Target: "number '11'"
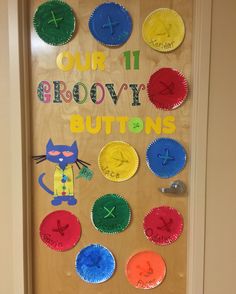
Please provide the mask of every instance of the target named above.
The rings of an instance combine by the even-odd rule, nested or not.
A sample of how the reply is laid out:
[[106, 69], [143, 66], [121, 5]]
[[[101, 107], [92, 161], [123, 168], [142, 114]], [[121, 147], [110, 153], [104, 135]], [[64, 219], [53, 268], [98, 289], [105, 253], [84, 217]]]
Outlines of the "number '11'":
[[[126, 70], [130, 70], [131, 68], [131, 51], [126, 51], [123, 53], [125, 60], [125, 66]], [[139, 61], [140, 51], [134, 51], [132, 52], [134, 59], [134, 70], [138, 70], [139, 68]]]

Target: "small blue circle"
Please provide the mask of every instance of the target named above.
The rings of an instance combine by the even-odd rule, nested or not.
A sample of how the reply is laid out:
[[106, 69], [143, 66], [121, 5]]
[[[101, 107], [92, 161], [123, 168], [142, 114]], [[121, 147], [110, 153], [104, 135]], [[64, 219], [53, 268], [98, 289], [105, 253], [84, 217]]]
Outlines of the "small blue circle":
[[116, 266], [114, 257], [110, 251], [105, 247], [99, 244], [91, 244], [81, 250], [78, 254], [76, 258], [76, 271], [81, 278], [83, 280], [88, 283], [101, 283], [107, 281], [113, 275]]
[[90, 17], [89, 22], [89, 28], [91, 33], [96, 40], [108, 46], [119, 46], [125, 43], [129, 38], [131, 34], [132, 30], [132, 20], [128, 11], [124, 7], [119, 4], [112, 2], [104, 3], [96, 7]]
[[175, 140], [167, 138], [162, 138], [154, 140], [148, 147], [146, 154], [146, 158], [147, 164], [151, 171], [156, 175], [162, 178], [169, 178], [174, 176], [180, 172], [185, 166], [187, 158], [186, 152], [184, 148], [180, 143]]
[[62, 183], [66, 183], [68, 179], [69, 178], [65, 175], [63, 175], [61, 181]]

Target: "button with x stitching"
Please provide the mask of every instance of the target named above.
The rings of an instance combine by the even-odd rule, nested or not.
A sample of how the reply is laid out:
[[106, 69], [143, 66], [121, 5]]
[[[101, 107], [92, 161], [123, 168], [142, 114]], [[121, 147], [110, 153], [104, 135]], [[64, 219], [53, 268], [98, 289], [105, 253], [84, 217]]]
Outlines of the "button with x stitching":
[[80, 239], [81, 235], [81, 225], [77, 217], [70, 212], [65, 210], [57, 210], [47, 215], [43, 220], [40, 226], [40, 236], [43, 242], [49, 247], [54, 250], [59, 251], [65, 251], [70, 249], [74, 247]]
[[89, 22], [89, 28], [91, 33], [96, 40], [102, 43], [107, 46], [119, 46], [125, 43], [129, 38], [131, 34], [132, 30], [132, 20], [130, 16], [128, 11], [121, 5], [117, 3], [112, 2], [108, 3], [103, 3], [95, 8], [90, 17]]
[[188, 84], [183, 74], [175, 69], [171, 68], [161, 68], [152, 74], [149, 80], [147, 88], [149, 98], [152, 103], [159, 109], [168, 110], [172, 110], [178, 107], [186, 100], [188, 93]]
[[104, 233], [117, 233], [122, 231], [126, 229], [129, 224], [131, 216], [131, 211], [128, 202], [122, 197], [118, 195], [114, 194], [106, 194], [96, 200], [93, 206], [92, 211], [92, 222], [96, 229]]
[[34, 27], [39, 37], [45, 42], [51, 45], [59, 46], [69, 42], [73, 35], [75, 30], [75, 17], [71, 7], [66, 3], [62, 1], [48, 1], [43, 3], [38, 7], [36, 11], [33, 19]]
[[113, 210], [115, 210], [115, 206], [113, 206], [110, 210], [104, 206], [104, 208], [107, 212], [107, 214], [103, 217], [106, 218], [112, 216], [110, 217], [115, 218], [115, 215], [113, 214]]
[[157, 252], [151, 251], [146, 250], [142, 251], [136, 253], [130, 257], [127, 263], [126, 268], [126, 276], [130, 284], [136, 288], [141, 289], [151, 289], [156, 287], [162, 283], [165, 277], [166, 273], [166, 267], [164, 259]]
[[169, 52], [174, 50], [180, 46], [184, 39], [185, 33], [185, 27], [184, 22], [182, 18], [175, 10], [167, 8], [158, 8], [150, 13], [146, 18], [143, 23], [142, 30], [142, 35], [144, 40], [147, 45], [156, 50], [160, 52]]
[[185, 166], [187, 158], [186, 152], [183, 146], [177, 141], [173, 139], [167, 138], [160, 138], [153, 141], [148, 147], [146, 153], [146, 161], [148, 166], [153, 173], [158, 176], [162, 178], [169, 178], [174, 176], [180, 172]]
[[164, 206], [160, 207], [154, 208], [145, 216], [143, 224], [145, 234], [148, 239], [156, 244], [161, 245], [166, 245], [170, 244], [174, 242], [178, 239], [181, 234], [183, 230], [183, 218], [181, 214], [174, 208]]
[[76, 272], [80, 277], [84, 281], [91, 284], [95, 284], [104, 282], [111, 278], [115, 270], [116, 266], [115, 258], [109, 249], [99, 244], [92, 244], [87, 246], [80, 251], [77, 255], [75, 264], [76, 268]]

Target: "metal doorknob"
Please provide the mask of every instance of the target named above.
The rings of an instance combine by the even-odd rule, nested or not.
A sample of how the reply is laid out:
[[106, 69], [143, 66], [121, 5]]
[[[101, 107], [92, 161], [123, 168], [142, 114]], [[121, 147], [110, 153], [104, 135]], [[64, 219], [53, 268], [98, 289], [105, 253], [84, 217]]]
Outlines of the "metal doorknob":
[[181, 194], [185, 192], [186, 191], [186, 187], [184, 183], [182, 181], [179, 180], [172, 182], [170, 187], [164, 188], [159, 188], [159, 190], [163, 193], [164, 193]]

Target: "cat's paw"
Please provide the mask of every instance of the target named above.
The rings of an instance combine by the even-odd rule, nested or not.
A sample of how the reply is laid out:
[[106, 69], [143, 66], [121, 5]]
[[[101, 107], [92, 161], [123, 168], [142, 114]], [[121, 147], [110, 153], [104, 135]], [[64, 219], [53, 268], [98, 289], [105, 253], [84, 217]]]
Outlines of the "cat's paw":
[[67, 201], [68, 205], [72, 205], [70, 206], [75, 205], [76, 205], [77, 201], [77, 199], [76, 199], [72, 196], [68, 197], [68, 199]]
[[61, 204], [62, 202], [62, 201], [61, 197], [54, 197], [54, 198], [51, 202], [52, 205], [57, 206]]

